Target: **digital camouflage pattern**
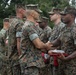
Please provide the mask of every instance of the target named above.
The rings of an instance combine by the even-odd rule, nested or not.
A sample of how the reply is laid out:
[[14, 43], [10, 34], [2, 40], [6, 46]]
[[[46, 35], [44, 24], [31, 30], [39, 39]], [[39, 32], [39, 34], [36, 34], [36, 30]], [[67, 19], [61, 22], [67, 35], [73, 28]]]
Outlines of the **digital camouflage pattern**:
[[[65, 27], [63, 32], [62, 30], [62, 34], [60, 36], [61, 45], [61, 49], [65, 51], [65, 53], [69, 54], [69, 55], [76, 51], [76, 25], [74, 22], [70, 27]], [[58, 75], [76, 75], [76, 59], [72, 59], [70, 60], [65, 62], [63, 61], [58, 62], [60, 63], [59, 68], [59, 72], [60, 74]]]
[[[11, 60], [10, 65], [9, 64], [11, 71], [12, 69], [13, 75], [21, 75], [20, 72], [21, 74], [20, 70], [21, 72], [20, 65], [18, 59], [19, 55], [18, 57], [17, 44], [17, 37], [20, 38], [21, 38], [22, 30], [21, 32], [22, 28], [22, 25], [23, 27], [24, 23], [21, 19], [17, 18], [13, 18], [13, 19], [10, 25], [9, 32], [9, 51], [8, 49], [9, 54], [8, 55]], [[16, 70], [17, 68], [17, 72]], [[12, 65], [11, 66], [11, 64], [12, 64]], [[12, 67], [12, 68], [11, 69], [11, 67]]]
[[4, 37], [7, 30], [6, 31], [3, 27], [3, 29], [1, 29], [0, 34], [0, 38]]
[[25, 75], [40, 75], [40, 71], [39, 68], [38, 68], [34, 66], [35, 67], [26, 68], [24, 74]]
[[28, 67], [35, 66], [40, 68], [45, 66], [44, 62], [41, 55], [41, 50], [37, 49], [32, 42], [29, 37], [33, 34], [35, 34], [33, 33], [37, 34], [39, 33], [35, 30], [35, 26], [33, 22], [27, 21], [26, 21], [23, 27], [22, 32], [21, 44], [22, 56], [24, 53], [24, 55], [20, 61], [21, 63], [25, 63], [27, 65], [24, 67]]
[[6, 30], [3, 28], [0, 32], [0, 75], [7, 75], [7, 70], [6, 72], [7, 68], [7, 64], [6, 66], [7, 59], [6, 55], [5, 42], [5, 35], [7, 30]]
[[[43, 41], [45, 43], [49, 40], [50, 34], [52, 30], [49, 26], [46, 26], [43, 30], [42, 28], [42, 32], [40, 36], [41, 41]], [[51, 72], [49, 68], [50, 68], [49, 61], [49, 57], [48, 55], [47, 62], [45, 64], [46, 66], [42, 68], [42, 72], [43, 74], [41, 75], [51, 75]], [[42, 49], [43, 52], [45, 52], [45, 54], [49, 55], [47, 54], [48, 52]]]
[[0, 31], [0, 57], [3, 61], [4, 60], [6, 59], [6, 55], [4, 54], [6, 54], [5, 45], [5, 40], [6, 36], [5, 35], [7, 30], [3, 29]]
[[[29, 69], [29, 67], [25, 69], [25, 71], [24, 75], [48, 75], [48, 74], [45, 70], [44, 68], [38, 68], [34, 66], [30, 67]], [[51, 75], [50, 73], [49, 75]], [[46, 69], [47, 69], [47, 68], [46, 67]], [[50, 72], [50, 71], [49, 70], [49, 72]]]
[[5, 38], [6, 30], [4, 29], [3, 28], [0, 32], [0, 53], [1, 51], [4, 55], [5, 53], [5, 47], [4, 49], [5, 43]]
[[[14, 51], [17, 51], [17, 37], [16, 37], [17, 32], [19, 32], [22, 33], [21, 29], [22, 30], [22, 27], [24, 25], [24, 22], [20, 19], [19, 18], [14, 18], [11, 23], [11, 21], [10, 28], [9, 28], [9, 49], [11, 53], [14, 50]], [[21, 34], [19, 34], [21, 38]], [[10, 54], [12, 54], [10, 53]], [[15, 49], [15, 50], [14, 49]], [[16, 53], [17, 53], [17, 52]]]
[[[56, 24], [52, 30], [49, 40], [51, 42], [57, 39], [59, 36], [61, 32], [62, 31], [63, 31], [64, 26], [65, 28], [65, 24], [61, 22], [57, 25]], [[51, 65], [50, 69], [51, 73], [54, 73], [55, 71], [56, 75], [58, 75], [58, 71], [57, 73], [58, 69], [58, 68], [53, 65], [54, 63], [53, 57], [50, 57], [50, 67]], [[59, 49], [60, 49], [60, 45], [59, 47], [56, 48]]]
[[40, 39], [45, 43], [48, 41], [51, 34], [52, 29], [48, 26], [47, 26], [43, 29], [42, 30], [42, 34], [40, 35]]
[[[51, 32], [51, 34], [49, 40], [51, 42], [57, 39], [59, 36], [61, 32], [62, 31], [63, 31], [64, 26], [65, 28], [65, 24], [61, 22], [57, 25], [55, 25]], [[51, 63], [53, 66], [54, 61], [53, 63], [53, 59], [54, 58], [50, 57], [50, 65]], [[57, 48], [60, 49], [60, 46]]]
[[60, 33], [64, 27], [65, 25], [65, 24], [61, 22], [57, 25], [55, 25], [51, 33], [49, 40], [51, 42], [58, 38], [60, 34]]

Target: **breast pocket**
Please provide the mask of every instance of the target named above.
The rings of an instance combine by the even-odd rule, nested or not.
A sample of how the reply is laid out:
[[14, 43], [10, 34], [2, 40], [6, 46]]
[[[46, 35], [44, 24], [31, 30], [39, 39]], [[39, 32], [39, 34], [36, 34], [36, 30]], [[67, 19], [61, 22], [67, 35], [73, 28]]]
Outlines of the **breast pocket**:
[[62, 42], [66, 42], [64, 43], [70, 42], [72, 37], [71, 38], [71, 33], [65, 33], [61, 36], [60, 40], [61, 38]]

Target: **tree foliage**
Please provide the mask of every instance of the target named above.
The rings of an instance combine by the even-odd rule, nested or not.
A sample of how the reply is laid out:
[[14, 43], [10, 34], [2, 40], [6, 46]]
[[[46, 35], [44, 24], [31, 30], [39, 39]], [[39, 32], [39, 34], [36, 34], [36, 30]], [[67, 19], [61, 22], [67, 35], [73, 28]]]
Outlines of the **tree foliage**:
[[14, 7], [15, 9], [15, 4], [22, 3], [26, 5], [29, 4], [39, 4], [39, 8], [43, 11], [43, 15], [48, 17], [48, 16], [47, 12], [51, 10], [52, 7], [58, 7], [63, 9], [65, 6], [69, 5], [69, 4], [68, 0], [10, 0], [11, 1], [9, 5], [8, 2], [9, 0], [0, 0], [0, 29], [2, 26], [2, 20], [7, 17], [9, 17], [9, 15], [15, 15], [15, 11]]

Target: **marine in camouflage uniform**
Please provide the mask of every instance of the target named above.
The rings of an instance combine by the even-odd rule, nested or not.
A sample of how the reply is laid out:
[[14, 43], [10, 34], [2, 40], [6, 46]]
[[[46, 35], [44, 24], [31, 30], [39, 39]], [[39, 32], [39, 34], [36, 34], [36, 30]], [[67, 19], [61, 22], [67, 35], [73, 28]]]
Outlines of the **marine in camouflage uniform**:
[[[36, 46], [38, 44], [34, 44], [38, 41], [36, 40], [39, 39], [39, 35], [38, 37], [39, 34], [37, 30], [38, 30], [35, 25], [37, 19], [38, 21], [39, 17], [38, 13], [33, 10], [29, 10], [27, 11], [26, 12], [27, 18], [26, 16], [27, 19], [22, 29], [21, 45], [22, 53], [22, 57], [20, 61], [20, 64], [21, 62], [23, 67], [25, 67], [23, 69], [24, 75], [27, 75], [25, 74], [30, 75], [39, 75], [43, 72], [41, 71], [42, 69], [45, 65], [41, 55], [42, 50], [41, 52], [40, 48], [43, 47], [41, 48], [45, 48], [45, 46], [43, 44], [45, 43], [40, 44], [42, 43], [40, 41], [38, 45], [42, 46], [40, 47]], [[30, 19], [32, 18], [35, 22], [34, 22]], [[27, 14], [29, 11], [29, 15]], [[36, 41], [35, 42], [35, 43], [32, 42]]]
[[[65, 26], [65, 24], [61, 22], [61, 17], [60, 13], [61, 9], [57, 8], [52, 8], [52, 11], [50, 12], [49, 13], [51, 21], [53, 21], [55, 25], [54, 26], [51, 32], [49, 40], [52, 42], [52, 41], [56, 40], [59, 36], [61, 32]], [[57, 72], [58, 68], [56, 69], [53, 65], [54, 62], [52, 61], [54, 61], [52, 57], [50, 57], [50, 62], [52, 70], [54, 70], [54, 68], [55, 68]], [[55, 49], [60, 49], [60, 45], [58, 48], [52, 48]], [[52, 73], [53, 73], [53, 72], [52, 71]], [[57, 73], [56, 72], [56, 74], [57, 74]]]
[[[75, 60], [76, 54], [76, 24], [74, 22], [76, 14], [76, 9], [72, 7], [67, 7], [63, 13], [60, 14], [64, 15], [62, 17], [63, 22], [67, 24], [66, 25], [64, 28], [64, 32], [63, 30], [58, 39], [51, 43], [53, 43], [53, 46], [57, 46], [61, 44], [61, 49], [65, 51], [65, 53], [69, 54], [68, 55], [66, 58], [63, 54], [63, 57], [61, 54], [60, 58], [61, 60], [59, 62], [59, 74], [57, 75], [76, 75], [76, 58]], [[69, 20], [69, 24], [68, 22]], [[71, 25], [70, 23], [71, 21]]]
[[5, 35], [6, 31], [7, 30], [3, 29], [0, 31], [0, 74], [3, 75], [4, 67], [5, 69], [7, 68], [3, 66], [5, 66], [4, 61], [6, 59], [5, 52], [5, 47], [4, 49], [5, 44], [4, 39], [3, 39]]
[[6, 31], [7, 30], [3, 29], [0, 31], [0, 74], [2, 75], [3, 69], [2, 67], [4, 63], [3, 60], [6, 59], [5, 54], [4, 45], [5, 47], [4, 39], [3, 39], [5, 35]]
[[40, 36], [40, 39], [45, 43], [49, 40], [50, 34], [52, 30], [48, 25], [48, 18], [46, 17], [42, 17], [41, 23], [40, 21], [39, 24], [40, 29], [41, 27], [42, 32]]
[[[61, 45], [61, 49], [65, 51], [66, 53], [70, 55], [71, 54], [76, 50], [76, 47], [74, 46], [76, 38], [76, 32], [75, 34], [76, 30], [76, 24], [73, 23], [71, 27], [65, 27], [65, 28], [61, 35], [60, 34]], [[60, 75], [62, 74], [65, 75], [75, 75], [76, 73], [75, 69], [76, 69], [75, 65], [76, 65], [75, 61], [76, 63], [76, 59], [73, 59], [67, 62], [63, 61], [59, 62], [60, 66], [59, 67], [59, 71]], [[63, 71], [62, 72], [62, 70], [63, 70]], [[60, 72], [61, 72], [61, 73], [60, 74]]]
[[8, 29], [9, 25], [9, 18], [5, 18], [3, 21], [3, 28], [0, 32], [0, 74], [3, 75], [7, 75], [7, 57], [6, 53], [7, 51], [5, 45], [6, 33]]
[[[18, 63], [17, 38], [20, 38], [21, 37], [21, 30], [24, 23], [21, 19], [18, 18], [14, 18], [9, 29], [9, 50], [10, 50], [9, 57], [13, 61], [11, 62], [13, 65], [12, 66], [13, 67], [12, 69], [13, 69], [15, 75], [16, 74], [16, 75], [18, 74], [17, 70], [16, 69], [18, 69], [17, 67], [14, 66], [18, 66], [20, 64]], [[16, 68], [16, 69], [15, 68]], [[19, 72], [20, 73], [20, 72]], [[17, 74], [16, 73], [17, 73]]]
[[[38, 4], [28, 4], [27, 6], [26, 4], [26, 9], [29, 10], [35, 10], [38, 14], [39, 12], [40, 16], [41, 18], [42, 10], [40, 10]], [[35, 31], [36, 29], [39, 34], [38, 33], [39, 37], [42, 33], [42, 29], [40, 28], [38, 23], [36, 23], [35, 26]], [[40, 23], [40, 20], [39, 21]]]
[[[10, 46], [9, 39], [9, 28], [7, 32], [6, 31], [6, 36], [7, 36], [5, 41], [6, 45], [7, 53], [5, 54], [9, 57], [11, 53], [10, 47], [8, 46]], [[12, 66], [11, 59], [8, 59], [7, 64], [7, 75], [12, 75], [13, 74], [12, 70]], [[9, 16], [9, 24], [11, 25], [12, 22], [15, 17], [16, 19], [16, 16], [11, 16], [13, 15]]]
[[[53, 21], [55, 25], [54, 26], [51, 33], [49, 40], [52, 41], [53, 41], [58, 38], [58, 37], [60, 34], [60, 33], [63, 29], [65, 25], [62, 21], [61, 23], [61, 18], [60, 11], [62, 11], [58, 8], [52, 8], [52, 11], [50, 12], [49, 13], [51, 21]], [[58, 23], [56, 25], [54, 20], [53, 19], [53, 18], [56, 19], [56, 20]], [[56, 15], [59, 15], [59, 17], [54, 16]], [[57, 21], [58, 20], [59, 18], [59, 21]]]
[[64, 23], [60, 22], [59, 24], [54, 26], [51, 33], [49, 40], [52, 41], [53, 41], [58, 38], [65, 25]]
[[[6, 34], [7, 36], [6, 41], [8, 49], [7, 56], [8, 54], [8, 58], [9, 57], [11, 53], [9, 45], [10, 45], [9, 40], [9, 32], [10, 28], [9, 28]], [[12, 21], [17, 17], [15, 16], [9, 16], [9, 21], [11, 27], [11, 25]]]
[[[46, 66], [45, 65], [41, 55], [41, 51], [40, 51], [36, 48], [34, 46], [30, 40], [33, 38], [28, 39], [30, 38], [28, 37], [32, 37], [30, 36], [35, 33], [37, 34], [37, 32], [34, 28], [33, 30], [34, 24], [33, 23], [28, 21], [27, 23], [26, 21], [26, 24], [29, 23], [27, 27], [24, 25], [23, 28], [22, 38], [21, 43], [22, 52], [25, 52], [25, 54], [21, 60], [23, 60], [22, 63], [23, 63], [24, 61], [25, 65], [24, 67], [28, 69], [29, 67], [34, 66], [32, 67], [33, 69], [33, 70], [33, 72], [36, 67], [39, 68]], [[32, 75], [31, 72], [31, 71], [30, 72], [30, 74], [27, 75]], [[27, 73], [28, 73], [28, 72], [24, 72]], [[31, 70], [32, 70], [31, 68], [30, 70]], [[27, 71], [26, 69], [25, 71]], [[36, 73], [35, 75], [37, 75]], [[26, 33], [25, 34], [25, 32], [26, 32]], [[29, 35], [28, 36], [28, 34], [29, 34]], [[24, 59], [24, 57], [25, 57], [25, 58]], [[36, 70], [35, 69], [35, 71], [36, 71]], [[37, 71], [38, 71], [38, 70], [37, 69]], [[34, 73], [35, 73], [35, 72], [34, 71]], [[25, 75], [26, 75], [26, 74], [25, 73]]]
[[[48, 18], [46, 17], [42, 17], [42, 19], [40, 23], [39, 22], [39, 26], [42, 30], [42, 32], [40, 36], [40, 39], [45, 43], [49, 40], [50, 34], [52, 30], [48, 25]], [[46, 65], [43, 69], [44, 73], [44, 75], [51, 75], [50, 71], [49, 67], [50, 68], [49, 62], [49, 58], [48, 51], [44, 52], [44, 50], [42, 50], [43, 52], [41, 53], [44, 53], [44, 58], [46, 56], [47, 61], [46, 62], [44, 61]]]
[[9, 59], [11, 59], [11, 63], [9, 64], [12, 64], [11, 67], [13, 75], [21, 75], [21, 70], [20, 65], [18, 60], [19, 54], [20, 56], [21, 51], [19, 47], [20, 47], [20, 42], [22, 31], [21, 32], [22, 28], [23, 24], [24, 26], [23, 17], [25, 17], [25, 9], [24, 5], [20, 4], [19, 4], [17, 5], [16, 6], [16, 16], [17, 14], [16, 18], [13, 19], [10, 25], [9, 32], [9, 52], [10, 50], [9, 55]]

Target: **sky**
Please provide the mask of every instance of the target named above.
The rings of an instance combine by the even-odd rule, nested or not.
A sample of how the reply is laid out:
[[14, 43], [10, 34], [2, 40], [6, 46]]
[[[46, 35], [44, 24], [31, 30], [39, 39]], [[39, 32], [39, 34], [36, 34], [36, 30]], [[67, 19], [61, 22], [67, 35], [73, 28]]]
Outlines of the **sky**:
[[9, 8], [8, 7], [9, 4], [10, 6], [11, 0], [9, 0], [8, 3], [8, 5], [7, 4], [5, 8]]
[[11, 0], [9, 0], [8, 3], [10, 5]]

